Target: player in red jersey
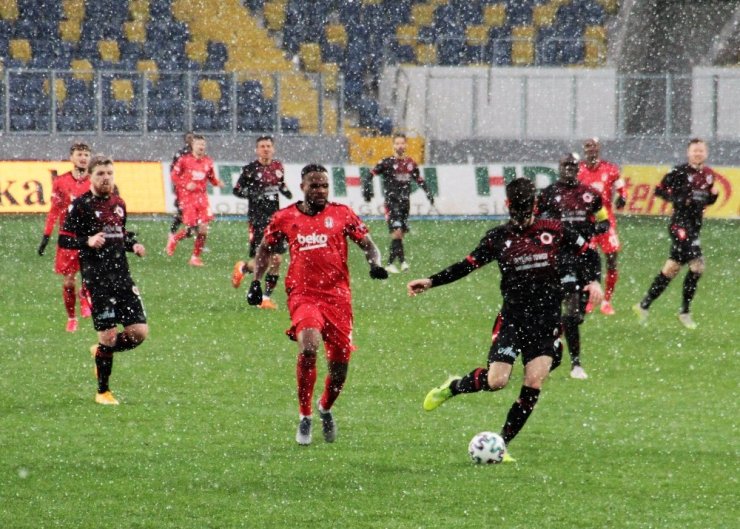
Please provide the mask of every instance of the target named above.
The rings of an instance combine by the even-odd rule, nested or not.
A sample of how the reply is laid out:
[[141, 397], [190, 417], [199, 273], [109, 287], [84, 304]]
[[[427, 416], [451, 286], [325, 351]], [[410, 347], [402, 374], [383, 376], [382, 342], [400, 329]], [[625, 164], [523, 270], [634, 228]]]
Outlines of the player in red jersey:
[[171, 175], [172, 180], [176, 188], [176, 195], [182, 211], [183, 222], [187, 228], [181, 229], [174, 235], [170, 235], [166, 248], [167, 255], [172, 256], [179, 241], [196, 234], [193, 252], [188, 264], [194, 266], [204, 266], [200, 256], [206, 241], [209, 222], [214, 218], [211, 212], [207, 192], [207, 182], [219, 187], [224, 187], [223, 183], [215, 174], [213, 160], [206, 154], [206, 141], [203, 135], [195, 134], [192, 141], [192, 153], [184, 154], [175, 162]]
[[[609, 215], [610, 227], [607, 233], [594, 236], [591, 243], [594, 248], [600, 247], [606, 258], [605, 294], [600, 309], [604, 315], [613, 315], [614, 311], [611, 301], [618, 278], [617, 263], [617, 255], [621, 248], [616, 229], [616, 218], [613, 205], [619, 210], [623, 209], [626, 203], [626, 188], [617, 165], [601, 159], [600, 154], [601, 145], [598, 138], [589, 138], [583, 143], [584, 160], [580, 162], [578, 178], [581, 183], [591, 186], [601, 193], [602, 203]], [[589, 303], [585, 309], [587, 313], [591, 313], [593, 308]], [[615, 190], [617, 195], [615, 202], [614, 197]]]
[[[87, 192], [91, 186], [88, 171], [88, 165], [90, 158], [90, 147], [84, 143], [74, 143], [70, 149], [70, 160], [74, 166], [72, 170], [54, 178], [52, 184], [51, 207], [47, 215], [42, 240], [38, 248], [38, 255], [43, 256], [56, 223], [61, 230], [69, 207], [73, 200]], [[75, 332], [79, 326], [76, 316], [76, 275], [80, 268], [78, 251], [73, 249], [67, 249], [57, 246], [55, 261], [55, 273], [62, 275], [63, 287], [62, 291], [64, 304], [68, 318], [66, 326], [66, 332]], [[87, 291], [83, 282], [79, 291], [80, 305], [80, 310], [82, 317], [90, 317], [91, 311]]]
[[282, 241], [289, 243], [290, 263], [285, 281], [291, 325], [286, 334], [298, 342], [297, 381], [299, 408], [299, 424], [295, 440], [302, 445], [309, 445], [312, 439], [312, 398], [317, 375], [316, 368], [316, 355], [323, 340], [325, 348], [328, 368], [323, 394], [316, 402], [325, 442], [333, 442], [336, 437], [336, 424], [330, 411], [345, 384], [351, 353], [354, 349], [352, 342], [353, 320], [348, 262], [348, 237], [362, 249], [370, 266], [370, 276], [374, 279], [387, 279], [388, 273], [380, 264], [380, 254], [365, 225], [349, 207], [328, 201], [328, 172], [322, 165], [311, 164], [304, 167], [301, 172], [304, 200], [276, 212], [267, 228], [256, 254], [254, 278], [248, 291], [247, 299], [250, 305], [259, 305], [262, 301], [261, 279], [269, 264], [271, 256]]

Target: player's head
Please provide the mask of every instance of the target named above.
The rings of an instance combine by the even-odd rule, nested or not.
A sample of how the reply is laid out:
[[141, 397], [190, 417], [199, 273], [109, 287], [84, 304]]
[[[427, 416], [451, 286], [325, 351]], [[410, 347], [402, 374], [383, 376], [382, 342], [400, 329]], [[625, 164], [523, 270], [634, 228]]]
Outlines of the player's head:
[[585, 161], [589, 164], [594, 164], [599, 161], [600, 157], [600, 150], [601, 146], [599, 138], [593, 137], [585, 140], [583, 144], [583, 149]]
[[200, 134], [193, 134], [191, 147], [194, 155], [198, 158], [204, 156], [206, 151], [206, 140], [204, 136]]
[[264, 163], [269, 163], [273, 159], [274, 153], [274, 140], [272, 136], [268, 135], [263, 135], [256, 138], [256, 143], [255, 152], [260, 161]]
[[114, 192], [114, 173], [113, 160], [109, 157], [103, 154], [96, 154], [90, 160], [89, 166], [90, 175], [91, 191], [97, 196], [107, 197]]
[[400, 157], [404, 156], [406, 152], [407, 146], [407, 138], [405, 134], [401, 133], [395, 133], [392, 138], [393, 140], [393, 148], [395, 156]]
[[689, 142], [687, 148], [687, 156], [689, 164], [698, 167], [702, 166], [708, 157], [708, 148], [705, 141], [699, 138], [692, 138]]
[[192, 131], [186, 131], [183, 137], [184, 142], [187, 147], [192, 148], [192, 144], [193, 138], [195, 135], [194, 131], [190, 130]]
[[70, 160], [73, 164], [75, 168], [83, 172], [87, 171], [91, 155], [91, 150], [88, 144], [83, 142], [75, 142], [70, 148]]
[[301, 173], [301, 189], [304, 194], [304, 199], [307, 206], [314, 210], [320, 210], [324, 208], [328, 199], [329, 184], [328, 183], [328, 172], [326, 168], [319, 164], [309, 164], [302, 168]]
[[579, 156], [575, 153], [566, 153], [559, 159], [559, 178], [564, 181], [569, 182], [574, 182], [577, 178], [579, 166]]
[[535, 203], [536, 191], [534, 183], [527, 178], [517, 178], [506, 184], [506, 201], [511, 218], [515, 223], [523, 225], [528, 223], [532, 217]]

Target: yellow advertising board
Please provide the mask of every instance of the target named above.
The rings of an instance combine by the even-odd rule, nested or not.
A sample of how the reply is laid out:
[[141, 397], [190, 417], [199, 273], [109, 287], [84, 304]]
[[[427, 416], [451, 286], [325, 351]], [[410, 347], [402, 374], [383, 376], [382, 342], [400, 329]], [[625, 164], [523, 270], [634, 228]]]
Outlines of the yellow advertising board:
[[[72, 168], [68, 161], [0, 161], [0, 213], [35, 213], [49, 211], [53, 174], [64, 174]], [[127, 205], [128, 213], [150, 213], [165, 212], [165, 203], [162, 164], [157, 162], [115, 162], [115, 182]]]
[[[672, 209], [669, 203], [654, 195], [655, 188], [665, 174], [672, 169], [668, 166], [626, 165], [622, 169], [622, 175], [625, 181], [627, 189], [627, 204], [624, 210], [624, 214], [647, 215], [669, 215]], [[704, 217], [723, 218], [738, 218], [740, 214], [740, 167], [712, 167], [720, 176], [714, 184], [719, 194], [717, 202], [706, 209]]]

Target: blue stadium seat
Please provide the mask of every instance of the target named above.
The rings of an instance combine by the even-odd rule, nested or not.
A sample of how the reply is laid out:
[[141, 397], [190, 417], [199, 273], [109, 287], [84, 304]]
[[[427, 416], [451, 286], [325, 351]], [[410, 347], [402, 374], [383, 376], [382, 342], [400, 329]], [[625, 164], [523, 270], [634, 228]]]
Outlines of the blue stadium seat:
[[293, 117], [282, 116], [280, 120], [280, 126], [281, 132], [286, 133], [293, 133], [297, 134], [300, 130], [300, 124], [298, 119]]

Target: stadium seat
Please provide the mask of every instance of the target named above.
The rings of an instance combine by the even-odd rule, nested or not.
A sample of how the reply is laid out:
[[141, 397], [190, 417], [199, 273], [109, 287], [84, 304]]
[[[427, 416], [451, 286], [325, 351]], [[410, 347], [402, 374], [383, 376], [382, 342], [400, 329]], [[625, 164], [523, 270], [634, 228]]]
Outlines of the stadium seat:
[[337, 23], [327, 25], [325, 29], [325, 39], [328, 44], [333, 45], [339, 46], [343, 48], [347, 46], [348, 38], [346, 29], [344, 25]]
[[142, 43], [146, 42], [146, 23], [142, 20], [134, 20], [132, 21], [128, 21], [124, 23], [124, 35], [129, 42]]
[[552, 25], [555, 21], [555, 17], [557, 10], [557, 5], [551, 3], [549, 4], [536, 5], [533, 9], [532, 24], [535, 28], [548, 27]]
[[138, 60], [136, 67], [137, 71], [145, 74], [147, 80], [156, 83], [159, 79], [159, 70], [157, 65], [155, 61], [148, 59], [144, 60]]
[[185, 43], [185, 52], [188, 59], [199, 64], [204, 65], [208, 55], [207, 42], [202, 40], [192, 40]]
[[498, 27], [503, 26], [506, 22], [506, 5], [503, 3], [498, 3], [494, 4], [488, 4], [483, 6], [483, 24], [489, 27]]
[[148, 0], [129, 0], [129, 15], [131, 20], [136, 21], [141, 21], [145, 23], [149, 20], [149, 4]]
[[[57, 104], [58, 105], [64, 102], [67, 97], [67, 88], [64, 79], [56, 78], [53, 83], [54, 89], [54, 97]], [[44, 79], [43, 86], [44, 93], [47, 95], [51, 95], [50, 86], [52, 84], [48, 78]]]
[[512, 40], [511, 63], [515, 66], [527, 66], [534, 64], [534, 37], [535, 31], [533, 26], [519, 26], [512, 29]]
[[0, 19], [14, 21], [19, 18], [19, 11], [17, 3], [15, 0], [7, 0], [0, 2]]
[[286, 7], [285, 2], [279, 1], [269, 1], [264, 3], [263, 15], [267, 29], [271, 31], [282, 31], [286, 21]]
[[26, 64], [32, 60], [32, 52], [30, 42], [26, 39], [13, 39], [9, 41], [9, 50], [10, 58], [23, 64]]
[[88, 59], [74, 59], [71, 61], [70, 68], [73, 73], [73, 78], [84, 81], [88, 83], [92, 81], [94, 76], [94, 69], [91, 63]]
[[434, 22], [434, 13], [437, 5], [426, 3], [416, 3], [411, 8], [410, 23], [418, 27], [427, 26], [431, 26]]
[[437, 63], [437, 51], [435, 43], [420, 43], [415, 46], [414, 51], [417, 64], [424, 65], [432, 65]]
[[118, 101], [131, 102], [134, 98], [134, 89], [132, 80], [128, 79], [113, 79], [111, 82], [111, 93], [114, 100]]
[[323, 75], [322, 80], [323, 87], [326, 92], [333, 93], [337, 91], [338, 87], [339, 69], [339, 65], [335, 63], [323, 63], [320, 68], [320, 73]]
[[62, 20], [59, 24], [59, 32], [62, 39], [63, 40], [71, 42], [79, 42], [81, 34], [82, 28], [80, 20]]
[[318, 72], [321, 64], [321, 49], [318, 43], [307, 43], [305, 42], [299, 45], [299, 51], [298, 55], [304, 70], [308, 72]]
[[63, 0], [62, 5], [63, 17], [67, 20], [71, 20], [79, 22], [85, 17], [85, 4], [84, 0]]
[[117, 40], [102, 40], [97, 42], [97, 47], [99, 54], [101, 60], [108, 63], [119, 63], [121, 56]]

